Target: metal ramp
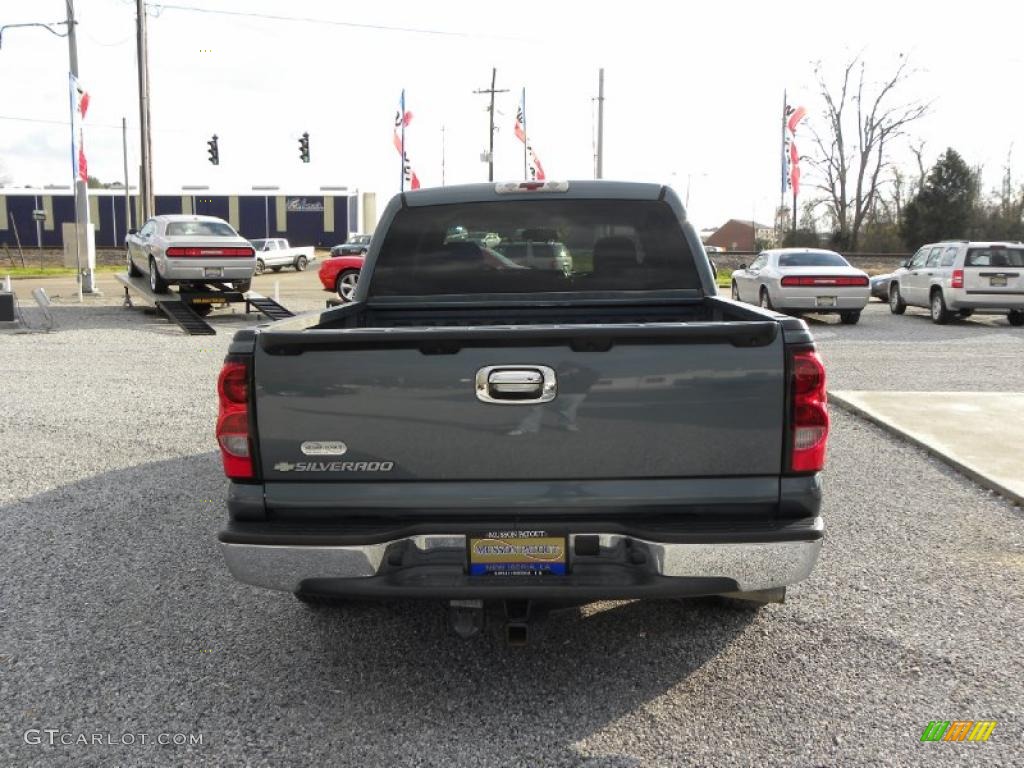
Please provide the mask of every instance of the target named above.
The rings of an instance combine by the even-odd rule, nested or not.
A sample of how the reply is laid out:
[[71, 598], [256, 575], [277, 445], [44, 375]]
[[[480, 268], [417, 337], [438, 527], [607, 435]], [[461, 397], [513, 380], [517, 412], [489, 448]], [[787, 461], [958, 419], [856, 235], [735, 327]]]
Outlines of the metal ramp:
[[146, 279], [141, 277], [132, 277], [123, 272], [114, 276], [124, 287], [124, 307], [135, 307], [133, 299], [159, 311], [190, 335], [214, 335], [217, 331], [194, 308], [245, 302], [247, 313], [254, 309], [273, 321], [293, 317], [294, 313], [274, 300], [255, 292], [243, 293], [221, 285], [194, 286], [175, 292], [156, 294], [151, 290]]
[[273, 321], [293, 317], [295, 313], [292, 312], [272, 299], [258, 294], [251, 293], [246, 296], [246, 311], [250, 312], [250, 307], [255, 309]]
[[216, 331], [185, 302], [178, 300], [171, 300], [167, 301], [156, 301], [155, 306], [169, 319], [178, 325], [189, 335], [215, 335]]

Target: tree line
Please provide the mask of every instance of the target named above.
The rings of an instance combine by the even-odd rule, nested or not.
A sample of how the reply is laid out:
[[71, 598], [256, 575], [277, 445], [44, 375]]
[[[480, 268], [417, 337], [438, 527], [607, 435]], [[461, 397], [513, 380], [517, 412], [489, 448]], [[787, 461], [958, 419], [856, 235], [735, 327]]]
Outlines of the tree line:
[[[971, 167], [955, 149], [947, 148], [930, 168], [925, 166], [925, 144], [909, 142], [911, 126], [929, 113], [932, 103], [906, 96], [916, 72], [902, 54], [890, 74], [877, 80], [869, 77], [867, 64], [861, 55], [855, 55], [836, 73], [829, 73], [820, 61], [815, 67], [815, 77], [823, 106], [818, 119], [808, 121], [812, 151], [800, 158], [810, 166], [809, 186], [813, 191], [801, 207], [798, 227], [789, 226], [792, 210], [780, 207], [776, 219], [785, 246], [827, 246], [846, 251], [877, 252], [910, 252], [925, 243], [945, 239], [1024, 240], [1024, 184], [1014, 181], [1009, 151], [998, 189], [983, 190], [981, 167]], [[908, 144], [916, 163], [916, 173], [908, 172], [893, 160], [897, 149]]]

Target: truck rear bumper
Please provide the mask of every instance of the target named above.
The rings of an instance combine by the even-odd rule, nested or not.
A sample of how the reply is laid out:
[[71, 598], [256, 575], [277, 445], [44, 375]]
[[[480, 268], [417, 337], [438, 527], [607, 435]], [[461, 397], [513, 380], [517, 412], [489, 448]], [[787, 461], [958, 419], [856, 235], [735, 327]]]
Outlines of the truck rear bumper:
[[[364, 545], [341, 545], [245, 543], [225, 532], [221, 534], [221, 545], [230, 572], [241, 582], [270, 589], [330, 595], [380, 598], [395, 597], [503, 599], [526, 598], [575, 599], [618, 599], [716, 594], [773, 589], [796, 583], [809, 575], [819, 556], [824, 527], [820, 516], [792, 527], [790, 537], [755, 535], [751, 536], [682, 542], [655, 541], [621, 533], [581, 532], [569, 534], [570, 573], [564, 576], [516, 577], [472, 577], [466, 574], [466, 537], [447, 533], [417, 535]], [[599, 554], [576, 554], [579, 537], [599, 535]]]

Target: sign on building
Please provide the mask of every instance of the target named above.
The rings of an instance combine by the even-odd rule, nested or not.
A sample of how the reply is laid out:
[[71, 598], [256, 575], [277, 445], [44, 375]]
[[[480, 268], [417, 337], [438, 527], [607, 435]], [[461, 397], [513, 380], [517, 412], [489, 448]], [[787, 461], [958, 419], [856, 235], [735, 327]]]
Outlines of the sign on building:
[[322, 201], [311, 201], [301, 197], [289, 197], [286, 201], [287, 212], [311, 212], [324, 213], [324, 206]]

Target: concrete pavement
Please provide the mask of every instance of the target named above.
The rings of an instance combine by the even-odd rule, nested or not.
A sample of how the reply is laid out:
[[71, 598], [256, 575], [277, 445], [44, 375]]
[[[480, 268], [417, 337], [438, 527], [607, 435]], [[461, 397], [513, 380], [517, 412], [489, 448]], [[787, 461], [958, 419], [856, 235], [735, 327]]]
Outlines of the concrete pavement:
[[1021, 453], [1024, 442], [1024, 393], [983, 392], [834, 391], [829, 393], [832, 401], [916, 444], [960, 470], [984, 486], [996, 491], [1017, 504], [1024, 506], [1024, 460]]

